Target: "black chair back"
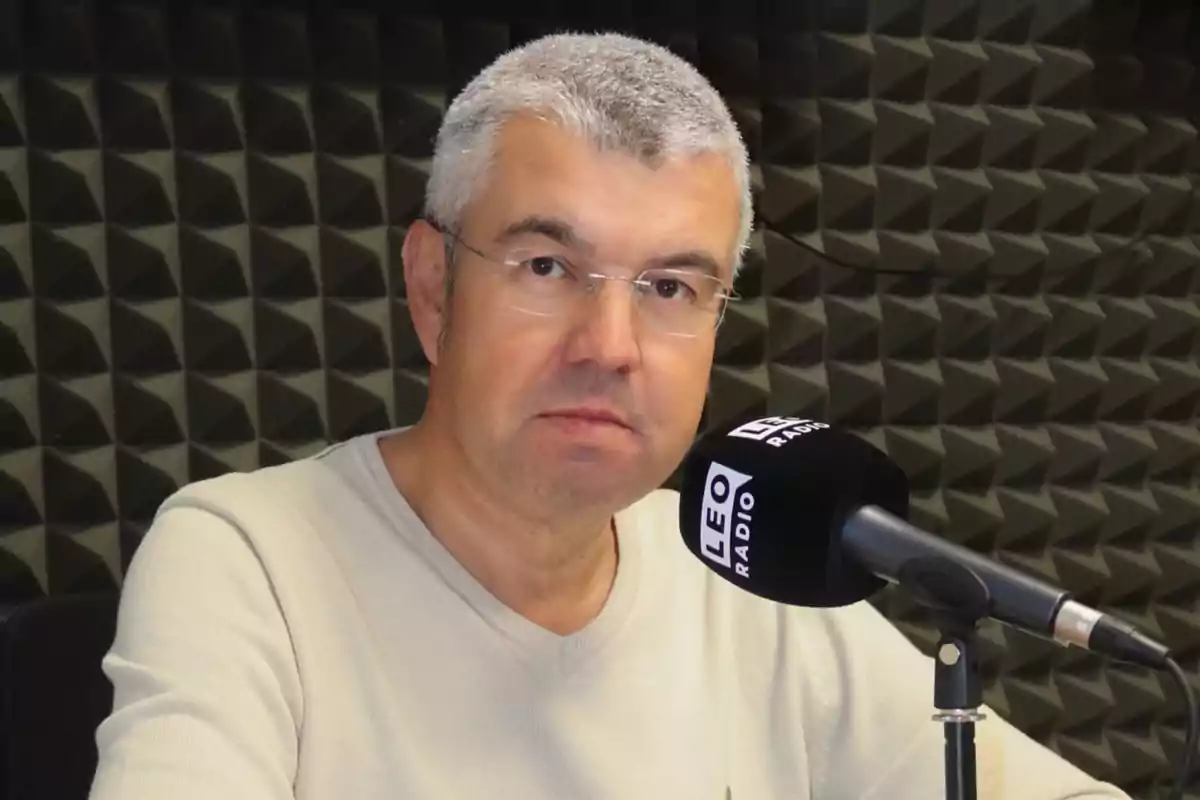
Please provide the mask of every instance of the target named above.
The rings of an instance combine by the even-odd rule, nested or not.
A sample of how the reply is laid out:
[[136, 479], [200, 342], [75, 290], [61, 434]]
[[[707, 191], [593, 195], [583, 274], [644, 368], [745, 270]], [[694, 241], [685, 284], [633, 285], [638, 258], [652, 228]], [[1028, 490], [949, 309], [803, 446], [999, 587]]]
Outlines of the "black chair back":
[[97, 765], [95, 729], [111, 710], [113, 696], [111, 685], [101, 671], [101, 662], [114, 638], [119, 595], [115, 594], [52, 596], [0, 609], [0, 800], [86, 800]]

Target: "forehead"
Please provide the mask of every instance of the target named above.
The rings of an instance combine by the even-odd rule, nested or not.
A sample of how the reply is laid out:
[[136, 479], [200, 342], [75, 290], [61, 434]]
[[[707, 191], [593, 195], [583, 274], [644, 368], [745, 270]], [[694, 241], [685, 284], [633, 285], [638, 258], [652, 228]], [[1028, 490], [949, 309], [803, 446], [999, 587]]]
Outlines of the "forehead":
[[740, 197], [733, 168], [721, 155], [708, 153], [649, 164], [625, 152], [598, 150], [582, 138], [544, 120], [523, 116], [510, 120], [501, 131], [487, 179], [481, 183], [468, 215], [468, 228], [486, 241], [516, 220], [532, 216], [562, 220], [606, 257], [639, 260], [663, 255], [671, 251], [701, 250], [730, 269], [740, 227]]

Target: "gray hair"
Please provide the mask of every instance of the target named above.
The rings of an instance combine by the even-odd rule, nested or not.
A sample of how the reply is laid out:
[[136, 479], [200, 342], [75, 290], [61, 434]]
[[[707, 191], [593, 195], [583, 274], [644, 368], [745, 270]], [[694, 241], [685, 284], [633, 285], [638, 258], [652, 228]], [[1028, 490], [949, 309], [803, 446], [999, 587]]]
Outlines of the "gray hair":
[[662, 46], [623, 35], [566, 33], [542, 37], [503, 54], [470, 81], [448, 108], [439, 130], [427, 189], [425, 214], [452, 232], [460, 229], [461, 217], [492, 160], [495, 140], [502, 124], [513, 114], [528, 112], [549, 116], [569, 131], [582, 136], [599, 149], [620, 149], [646, 161], [715, 151], [730, 160], [741, 195], [741, 229], [733, 256], [735, 274], [748, 247], [753, 221], [748, 152], [734, 120], [719, 93], [691, 64]]

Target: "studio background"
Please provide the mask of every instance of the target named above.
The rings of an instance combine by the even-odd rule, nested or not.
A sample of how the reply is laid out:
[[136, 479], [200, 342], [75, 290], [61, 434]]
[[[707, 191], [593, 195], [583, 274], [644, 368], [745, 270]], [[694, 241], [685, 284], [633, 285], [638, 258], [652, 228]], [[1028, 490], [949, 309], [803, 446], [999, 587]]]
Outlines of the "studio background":
[[[1120, 614], [1176, 647], [1194, 677], [1200, 652], [1200, 520], [1197, 339], [1200, 329], [1196, 119], [1200, 104], [1200, 14], [1185, 3], [1067, 0], [828, 0], [698, 11], [692, 3], [592, 3], [568, 13], [547, 2], [538, 17], [395, 14], [387, 6], [260, 3], [77, 3], [0, 0], [0, 599], [113, 590], [159, 502], [181, 485], [225, 472], [286, 462], [358, 433], [414, 421], [424, 400], [426, 369], [404, 305], [399, 243], [419, 208], [440, 112], [469, 77], [506, 48], [555, 29], [619, 29], [656, 39], [696, 62], [729, 99], [754, 154], [758, 220], [752, 255], [720, 335], [707, 422], [751, 411], [814, 416], [855, 429], [883, 448], [911, 475], [917, 523], [1074, 591], [1080, 600]], [[992, 625], [985, 626], [987, 702], [1079, 766], [1146, 799], [1171, 775], [1182, 743], [1182, 704], [1165, 677], [1129, 670]], [[935, 638], [926, 618], [895, 591], [876, 601], [923, 649]]]

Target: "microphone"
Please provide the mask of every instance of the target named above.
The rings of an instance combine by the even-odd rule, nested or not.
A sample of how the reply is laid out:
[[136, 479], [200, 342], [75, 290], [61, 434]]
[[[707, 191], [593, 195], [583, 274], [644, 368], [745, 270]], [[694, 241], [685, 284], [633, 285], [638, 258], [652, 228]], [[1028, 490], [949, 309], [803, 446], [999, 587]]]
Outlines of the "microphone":
[[1071, 599], [1068, 592], [909, 524], [909, 480], [898, 465], [863, 438], [815, 420], [778, 416], [736, 420], [699, 437], [683, 462], [679, 517], [681, 535], [688, 549], [712, 570], [737, 587], [765, 599], [789, 605], [822, 608], [849, 605], [869, 597], [890, 583], [910, 588], [949, 613], [963, 613], [975, 621], [987, 617], [1064, 644], [1155, 669], [1168, 667], [1169, 649], [1128, 624]]

